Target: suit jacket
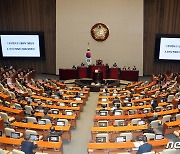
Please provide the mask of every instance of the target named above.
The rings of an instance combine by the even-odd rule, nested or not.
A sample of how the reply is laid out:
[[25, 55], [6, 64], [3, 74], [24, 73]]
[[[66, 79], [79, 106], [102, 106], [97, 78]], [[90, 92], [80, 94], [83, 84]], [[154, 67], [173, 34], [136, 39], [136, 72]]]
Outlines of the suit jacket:
[[151, 152], [152, 148], [152, 145], [147, 143], [144, 143], [144, 144], [140, 146], [137, 152], [137, 154], [141, 154], [147, 152]]
[[34, 145], [34, 143], [29, 141], [22, 141], [21, 146], [21, 150], [26, 154], [34, 154], [33, 149], [37, 148], [37, 145]]

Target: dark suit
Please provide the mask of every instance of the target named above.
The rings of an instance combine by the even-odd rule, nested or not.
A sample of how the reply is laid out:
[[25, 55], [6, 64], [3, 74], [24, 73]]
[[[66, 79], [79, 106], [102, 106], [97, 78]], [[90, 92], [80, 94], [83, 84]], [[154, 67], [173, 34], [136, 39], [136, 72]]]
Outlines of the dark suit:
[[141, 154], [147, 152], [151, 152], [152, 148], [152, 145], [147, 143], [144, 143], [144, 144], [140, 146], [137, 152], [137, 154]]
[[43, 138], [44, 141], [48, 141], [48, 139], [52, 136], [61, 136], [63, 132], [59, 132], [53, 131], [55, 132], [50, 132], [50, 134]]
[[34, 154], [33, 149], [37, 148], [37, 145], [34, 145], [34, 143], [29, 141], [22, 141], [21, 146], [21, 150], [26, 154]]

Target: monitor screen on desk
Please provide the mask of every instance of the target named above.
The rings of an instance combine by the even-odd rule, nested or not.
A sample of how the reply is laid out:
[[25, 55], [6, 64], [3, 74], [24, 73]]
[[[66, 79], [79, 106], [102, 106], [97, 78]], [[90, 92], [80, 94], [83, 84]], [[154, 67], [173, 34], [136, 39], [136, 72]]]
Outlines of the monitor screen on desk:
[[102, 103], [101, 106], [103, 108], [107, 108], [108, 106], [108, 104], [106, 103]]
[[143, 120], [139, 120], [137, 125], [139, 126], [144, 125], [145, 125], [145, 121]]
[[0, 137], [1, 137], [3, 133], [0, 129]]
[[73, 111], [66, 111], [66, 115], [71, 116], [73, 115]]
[[108, 125], [108, 121], [98, 121], [98, 126], [101, 127], [107, 127]]
[[38, 123], [40, 125], [46, 125], [46, 120], [39, 120]]
[[18, 139], [20, 138], [20, 133], [18, 132], [11, 132], [11, 138]]
[[59, 136], [57, 136], [53, 135], [55, 136], [50, 136], [49, 138], [49, 142], [59, 142]]
[[115, 116], [119, 116], [122, 115], [122, 110], [115, 110], [114, 114]]
[[108, 115], [108, 111], [99, 111], [100, 116], [107, 116]]
[[57, 121], [57, 126], [65, 126], [65, 121]]
[[142, 106], [144, 105], [144, 102], [138, 102], [140, 103], [137, 105]]
[[136, 110], [129, 110], [129, 115], [133, 115], [136, 114]]
[[106, 141], [106, 137], [96, 137], [96, 143], [105, 143]]
[[149, 110], [147, 109], [143, 109], [143, 113], [145, 114], [149, 113]]
[[24, 123], [27, 123], [28, 121], [28, 119], [27, 118], [23, 118], [20, 120]]
[[127, 108], [128, 107], [132, 107], [132, 103], [126, 103]]
[[119, 136], [116, 138], [116, 142], [126, 142], [126, 136]]
[[102, 102], [106, 102], [107, 100], [107, 98], [102, 98]]
[[39, 135], [35, 134], [30, 134], [30, 140], [33, 141], [39, 141]]
[[156, 134], [155, 136], [155, 140], [160, 140], [164, 139], [164, 136], [161, 134]]
[[57, 110], [52, 110], [52, 114], [59, 114], [59, 111]]
[[72, 107], [78, 107], [78, 104], [76, 103], [72, 103]]
[[155, 112], [161, 112], [161, 108], [155, 108]]
[[74, 98], [78, 101], [83, 100], [79, 97]]
[[60, 102], [59, 105], [60, 106], [65, 106], [65, 103], [64, 102]]
[[168, 110], [172, 110], [172, 106], [166, 106], [167, 111]]
[[120, 108], [121, 104], [119, 103], [114, 103], [114, 107], [119, 108]]

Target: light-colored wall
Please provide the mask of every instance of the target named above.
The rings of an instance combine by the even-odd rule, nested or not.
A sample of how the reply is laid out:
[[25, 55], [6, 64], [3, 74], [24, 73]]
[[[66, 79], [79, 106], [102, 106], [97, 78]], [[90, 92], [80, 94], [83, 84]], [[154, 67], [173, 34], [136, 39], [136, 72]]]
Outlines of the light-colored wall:
[[[56, 0], [56, 73], [58, 74], [59, 68], [71, 68], [73, 64], [77, 66], [84, 62], [85, 64], [85, 56], [89, 41], [92, 57], [93, 64], [98, 59], [102, 59], [104, 64], [108, 63], [110, 67], [115, 61], [119, 67], [127, 66], [131, 67], [135, 65], [140, 71], [140, 75], [144, 74], [143, 73], [143, 0]], [[93, 25], [99, 22], [101, 22], [109, 26], [110, 34], [107, 40], [103, 42], [98, 42], [94, 40], [91, 36], [90, 31]]]

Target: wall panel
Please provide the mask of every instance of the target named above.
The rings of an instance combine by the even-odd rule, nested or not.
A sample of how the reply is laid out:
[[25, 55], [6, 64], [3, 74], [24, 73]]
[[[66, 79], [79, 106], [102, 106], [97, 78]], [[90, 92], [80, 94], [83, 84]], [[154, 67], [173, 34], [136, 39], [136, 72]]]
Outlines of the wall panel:
[[144, 44], [143, 50], [144, 56], [143, 54], [144, 70], [144, 75], [148, 75], [160, 73], [164, 73], [168, 70], [175, 71], [180, 71], [180, 62], [154, 62], [154, 58], [155, 38], [156, 34], [180, 34], [180, 1], [178, 0], [144, 0], [144, 41], [143, 46]]
[[45, 60], [37, 60], [33, 59], [29, 60], [22, 59], [22, 60], [13, 59], [9, 60], [0, 60], [0, 64], [1, 66], [6, 65], [13, 65], [17, 67], [18, 68], [22, 67], [25, 68], [29, 68], [27, 67], [34, 68], [37, 72], [54, 73], [55, 73], [56, 61], [56, 41], [55, 43], [56, 35], [56, 0], [0, 0], [0, 31], [42, 31], [44, 32], [45, 40], [45, 46], [46, 56]]

